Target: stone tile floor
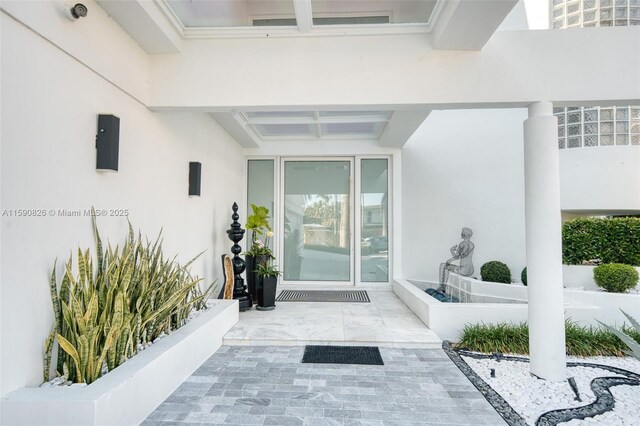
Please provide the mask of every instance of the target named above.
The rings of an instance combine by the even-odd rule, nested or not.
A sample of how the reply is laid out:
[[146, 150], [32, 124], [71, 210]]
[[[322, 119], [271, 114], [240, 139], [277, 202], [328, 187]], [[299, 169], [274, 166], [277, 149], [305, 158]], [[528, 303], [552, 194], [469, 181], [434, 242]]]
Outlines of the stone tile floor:
[[158, 426], [194, 424], [328, 425], [505, 425], [504, 421], [458, 369], [441, 349], [412, 349], [380, 348], [385, 366], [322, 364], [301, 364], [304, 347], [250, 346], [223, 346], [150, 415], [143, 426]]
[[[326, 345], [376, 345], [382, 347], [423, 348], [441, 348], [442, 340], [431, 330], [391, 291], [379, 291], [367, 289], [371, 303], [277, 302], [277, 308], [267, 313], [253, 309], [240, 313], [240, 321], [224, 336], [224, 343], [232, 345], [301, 346], [305, 344]], [[345, 290], [345, 287], [334, 287], [327, 288]], [[287, 286], [292, 289], [296, 287]]]

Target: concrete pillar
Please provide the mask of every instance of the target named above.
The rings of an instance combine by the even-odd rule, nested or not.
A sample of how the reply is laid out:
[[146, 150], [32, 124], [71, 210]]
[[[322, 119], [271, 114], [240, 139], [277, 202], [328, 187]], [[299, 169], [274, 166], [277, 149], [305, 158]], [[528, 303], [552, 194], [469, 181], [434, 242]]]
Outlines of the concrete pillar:
[[524, 123], [525, 212], [527, 273], [528, 277], [528, 316], [529, 330], [530, 372], [538, 377], [552, 381], [562, 381], [566, 379], [566, 358], [563, 293], [562, 260], [561, 218], [559, 175], [559, 155], [557, 141], [557, 119], [553, 114], [552, 102], [537, 102], [529, 106], [529, 117]]

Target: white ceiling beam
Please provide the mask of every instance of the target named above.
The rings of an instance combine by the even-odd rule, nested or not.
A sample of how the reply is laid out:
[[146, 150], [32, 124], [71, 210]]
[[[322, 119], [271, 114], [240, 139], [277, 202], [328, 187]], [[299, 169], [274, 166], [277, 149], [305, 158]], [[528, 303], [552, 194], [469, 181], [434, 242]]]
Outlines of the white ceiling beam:
[[[396, 110], [400, 106], [424, 106], [431, 109], [496, 108], [524, 107], [540, 99], [549, 99], [559, 106], [606, 104], [640, 105], [640, 26], [589, 28], [572, 31], [502, 31], [495, 34], [481, 52], [431, 50], [426, 46], [427, 40], [422, 36], [358, 37], [314, 40], [312, 49], [308, 43], [289, 39], [265, 40], [222, 40], [194, 43], [180, 55], [155, 55], [150, 58], [148, 104], [153, 110], [226, 111], [233, 109], [244, 111], [347, 110]], [[588, 56], [575, 46], [590, 46]], [[279, 59], [286, 50], [286, 67]]]
[[379, 146], [397, 148], [402, 148], [413, 134], [429, 115], [432, 110], [424, 109], [415, 109], [413, 110], [405, 110], [395, 111], [379, 140]]
[[328, 37], [342, 37], [376, 35], [429, 34], [429, 26], [423, 23], [416, 24], [386, 24], [364, 25], [341, 25], [337, 26], [325, 25], [313, 27], [313, 31], [303, 32], [294, 26], [286, 27], [277, 27], [263, 26], [253, 27], [185, 27], [184, 32], [184, 40], [202, 40], [227, 38], [231, 39], [246, 38], [280, 38], [311, 37], [315, 38]]
[[296, 20], [298, 28], [300, 33], [309, 33], [313, 25], [312, 12], [312, 7], [311, 0], [293, 0], [294, 7]]
[[182, 49], [183, 39], [183, 28], [178, 20], [171, 15], [169, 10], [163, 8], [164, 3], [150, 0], [131, 0], [127, 1], [117, 0], [97, 0], [98, 4], [149, 54], [179, 53]]
[[517, 4], [519, 0], [450, 0], [445, 3], [436, 21], [432, 27], [432, 44], [435, 49], [446, 50], [481, 50], [505, 18]]
[[240, 146], [247, 148], [258, 148], [262, 145], [251, 129], [246, 126], [243, 120], [238, 113], [228, 112], [226, 113], [211, 113], [210, 116], [233, 138], [237, 141]]

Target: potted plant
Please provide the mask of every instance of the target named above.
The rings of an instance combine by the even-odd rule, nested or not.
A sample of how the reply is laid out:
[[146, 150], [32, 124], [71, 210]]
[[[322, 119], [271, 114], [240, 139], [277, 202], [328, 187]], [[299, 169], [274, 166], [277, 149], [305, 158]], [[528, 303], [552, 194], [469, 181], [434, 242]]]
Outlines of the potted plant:
[[278, 276], [281, 274], [276, 265], [264, 264], [257, 264], [256, 271], [258, 279], [256, 288], [257, 292], [257, 310], [273, 310], [275, 307], [275, 302]]
[[253, 213], [252, 215], [248, 216], [246, 225], [245, 226], [247, 230], [251, 231], [251, 239], [252, 245], [256, 243], [258, 239], [258, 235], [262, 235], [265, 229], [269, 231], [272, 230], [268, 221], [269, 217], [269, 211], [266, 207], [262, 206], [258, 206], [252, 203], [251, 206]]
[[[273, 258], [273, 254], [269, 246], [269, 241], [273, 236], [269, 222], [269, 211], [266, 207], [251, 204], [253, 214], [248, 217], [245, 227], [248, 231], [251, 231], [251, 244], [248, 250], [244, 253], [246, 260], [246, 270], [247, 286], [254, 302], [257, 302], [256, 281], [257, 283], [256, 272], [256, 267], [260, 264], [266, 265], [269, 260]], [[264, 241], [258, 237], [265, 234]]]

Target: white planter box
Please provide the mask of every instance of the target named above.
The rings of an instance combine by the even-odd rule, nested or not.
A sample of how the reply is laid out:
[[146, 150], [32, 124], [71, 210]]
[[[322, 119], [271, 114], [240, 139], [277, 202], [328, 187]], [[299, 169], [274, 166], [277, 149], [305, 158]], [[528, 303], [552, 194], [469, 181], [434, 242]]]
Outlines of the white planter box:
[[[482, 322], [488, 324], [502, 322], [522, 322], [527, 320], [528, 307], [527, 303], [442, 303], [425, 293], [421, 288], [431, 286], [419, 280], [408, 280], [396, 278], [393, 282], [393, 292], [431, 329], [442, 339], [457, 341], [463, 328], [467, 324]], [[455, 274], [450, 274], [450, 278]]]
[[[596, 290], [600, 288], [595, 283], [593, 276], [593, 269], [597, 266], [583, 265], [563, 265], [563, 283], [566, 288], [582, 288], [586, 290]], [[635, 268], [640, 274], [640, 267]]]
[[[528, 303], [442, 303], [425, 293], [423, 289], [437, 285], [426, 281], [395, 278], [393, 282], [393, 291], [418, 317], [442, 339], [457, 340], [464, 326], [469, 323], [478, 323], [493, 324], [503, 322], [526, 322], [528, 318]], [[575, 289], [564, 289], [565, 318], [569, 318], [581, 325], [599, 326], [598, 321], [619, 327], [626, 321], [621, 309], [635, 318], [640, 318], [640, 294], [623, 294]], [[450, 273], [449, 284], [473, 294], [475, 298], [487, 300], [515, 300], [524, 301], [528, 299], [527, 288], [519, 284], [503, 284], [480, 281]]]
[[81, 387], [35, 388], [22, 388], [3, 397], [1, 401], [1, 424], [26, 425], [136, 425], [141, 422], [208, 358], [220, 348], [223, 337], [239, 318], [238, 301], [219, 299], [213, 307], [170, 335], [162, 339], [89, 386]]

